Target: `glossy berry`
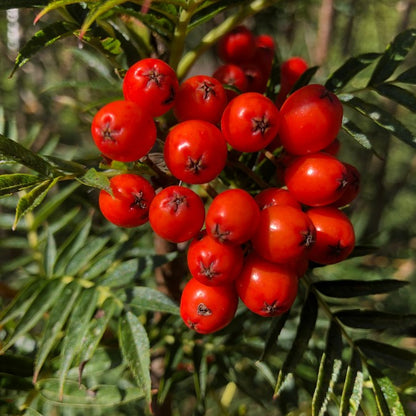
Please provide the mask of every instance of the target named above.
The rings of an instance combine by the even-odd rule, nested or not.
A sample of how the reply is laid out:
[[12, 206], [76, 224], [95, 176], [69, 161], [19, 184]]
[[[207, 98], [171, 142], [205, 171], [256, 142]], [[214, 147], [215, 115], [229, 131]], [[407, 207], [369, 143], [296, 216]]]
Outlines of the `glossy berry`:
[[356, 198], [359, 193], [360, 189], [361, 176], [360, 173], [356, 167], [348, 163], [344, 162], [344, 164], [347, 170], [346, 180], [347, 184], [346, 185], [343, 193], [341, 197], [335, 201], [332, 205], [339, 207], [345, 206], [349, 204]]
[[192, 241], [188, 249], [187, 256], [188, 267], [191, 275], [202, 283], [210, 286], [228, 284], [232, 283], [239, 274], [243, 266], [244, 255], [241, 246], [236, 245], [222, 244], [207, 234], [206, 234], [199, 239], [197, 238]]
[[251, 238], [255, 231], [259, 222], [260, 216], [260, 209], [252, 196], [246, 191], [242, 189], [229, 189], [217, 195], [213, 200], [207, 211], [206, 220], [206, 229], [208, 234], [221, 243], [242, 244], [246, 242]]
[[280, 139], [283, 146], [289, 153], [297, 155], [302, 155], [319, 151], [330, 145], [331, 142], [335, 140], [342, 124], [343, 108], [337, 96], [323, 86], [318, 84], [311, 84], [297, 90], [286, 99], [280, 110], [281, 116], [281, 125], [279, 133]]
[[236, 291], [234, 285], [209, 286], [203, 284], [193, 277], [186, 284], [183, 290], [180, 303], [180, 315], [185, 324], [190, 328], [201, 334], [208, 334], [218, 331], [228, 325], [232, 320], [235, 314], [238, 304], [238, 296]]
[[194, 237], [201, 229], [204, 223], [205, 215], [205, 208], [201, 197], [192, 190], [183, 186], [172, 185], [162, 189], [153, 199], [149, 211], [149, 222], [154, 232], [166, 240], [177, 243], [188, 241]]
[[173, 109], [175, 117], [178, 121], [182, 121], [194, 119], [204, 120], [215, 124], [219, 123], [224, 109], [228, 101], [226, 92], [220, 81], [213, 77], [206, 75], [195, 75], [185, 80], [180, 86], [177, 93]]
[[355, 234], [353, 225], [347, 215], [336, 207], [319, 207], [317, 208], [312, 208], [307, 211], [307, 215], [311, 220], [316, 230], [316, 238], [315, 243], [308, 254], [310, 260], [319, 264], [333, 264], [345, 260], [351, 253], [355, 244]]
[[187, 120], [176, 125], [172, 128], [166, 138], [164, 149], [164, 157], [167, 167], [176, 178], [190, 184], [200, 184], [209, 182], [218, 176], [225, 166], [227, 158], [227, 146], [224, 138], [220, 130], [214, 124], [201, 120]]
[[91, 129], [91, 133], [94, 141], [97, 147], [104, 156], [110, 159], [123, 162], [130, 162], [135, 161], [146, 155], [152, 148], [156, 140], [156, 127], [152, 117], [143, 109], [133, 102], [119, 100], [108, 103], [97, 112], [92, 120]]
[[221, 123], [221, 129], [225, 139], [234, 149], [244, 152], [254, 152], [265, 148], [276, 136], [279, 130], [280, 124], [280, 116], [279, 111], [272, 101], [268, 98], [258, 93], [251, 92], [242, 94], [230, 101], [226, 107], [222, 116]]
[[261, 210], [268, 208], [272, 206], [281, 205], [289, 205], [297, 209], [301, 209], [301, 205], [287, 189], [274, 187], [270, 187], [259, 192], [255, 197], [255, 199], [259, 206]]
[[272, 263], [267, 261], [255, 253], [251, 253], [246, 259], [244, 267], [235, 284], [239, 297], [249, 310], [263, 317], [271, 317], [280, 315], [289, 310], [296, 298], [298, 289], [298, 278], [295, 272], [289, 265]]
[[127, 71], [123, 81], [123, 93], [126, 100], [135, 102], [147, 111], [154, 117], [159, 116], [164, 114], [173, 107], [176, 94], [179, 84], [175, 71], [165, 62], [156, 58], [145, 58], [133, 64]]
[[267, 208], [261, 211], [260, 220], [259, 224], [251, 240], [254, 249], [257, 253], [270, 262], [285, 263], [295, 261], [304, 254], [313, 245], [315, 238], [315, 229], [310, 219], [301, 209], [286, 205], [278, 205]]
[[248, 82], [245, 74], [243, 70], [240, 66], [233, 64], [224, 64], [218, 67], [213, 74], [213, 77], [222, 83], [226, 88], [227, 86], [237, 88], [238, 92], [231, 89], [226, 89], [226, 93], [228, 101], [235, 97], [240, 93], [246, 92], [248, 86]]
[[137, 227], [147, 222], [150, 203], [155, 196], [155, 192], [152, 186], [146, 179], [139, 175], [131, 174], [121, 174], [115, 176], [110, 179], [110, 186], [113, 195], [102, 189], [99, 195], [99, 206], [102, 213], [105, 218], [112, 223], [121, 227]]
[[249, 60], [254, 56], [256, 43], [254, 35], [249, 29], [241, 25], [236, 27], [222, 37], [219, 41], [217, 47], [217, 52], [219, 57], [223, 62], [228, 63], [240, 64]]
[[284, 179], [288, 189], [295, 198], [303, 204], [310, 206], [322, 206], [332, 204], [341, 197], [348, 183], [347, 167], [342, 162], [335, 157], [325, 153], [319, 152], [314, 154], [302, 156], [294, 158], [284, 173]]

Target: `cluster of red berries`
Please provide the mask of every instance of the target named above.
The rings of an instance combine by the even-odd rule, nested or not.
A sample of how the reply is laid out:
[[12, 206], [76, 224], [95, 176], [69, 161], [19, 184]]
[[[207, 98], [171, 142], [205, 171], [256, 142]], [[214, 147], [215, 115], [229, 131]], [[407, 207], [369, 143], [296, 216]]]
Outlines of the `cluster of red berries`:
[[[160, 59], [146, 58], [130, 67], [123, 80], [124, 99], [107, 104], [96, 113], [92, 123], [92, 136], [98, 148], [106, 158], [123, 162], [132, 162], [146, 157], [156, 142], [158, 117], [171, 109], [177, 121], [163, 140], [164, 162], [177, 183], [156, 189], [150, 180], [135, 173], [118, 174], [110, 179], [111, 193], [101, 190], [99, 198], [100, 211], [110, 222], [123, 227], [135, 227], [148, 222], [156, 234], [171, 242], [178, 243], [188, 242], [187, 261], [191, 277], [184, 286], [180, 306], [180, 314], [186, 325], [200, 333], [212, 333], [225, 327], [233, 319], [240, 299], [253, 312], [262, 316], [275, 316], [288, 310], [296, 298], [299, 278], [303, 276], [311, 263], [330, 264], [339, 262], [351, 255], [355, 242], [354, 228], [341, 208], [353, 201], [359, 190], [359, 173], [354, 167], [340, 160], [328, 151], [336, 142], [342, 121], [343, 109], [338, 97], [320, 84], [307, 85], [290, 94], [280, 106], [260, 92], [226, 80], [204, 75], [190, 77], [180, 84], [172, 68]], [[207, 209], [196, 185], [210, 182], [217, 178], [225, 167], [230, 149], [240, 152], [262, 152], [272, 144], [281, 146], [280, 168], [276, 166], [276, 174], [283, 178], [283, 186], [264, 189], [255, 195], [238, 188], [227, 189], [214, 196]], [[259, 63], [264, 62], [263, 71], [269, 77], [272, 61], [264, 59], [266, 47], [248, 48], [241, 39], [251, 39], [257, 45], [263, 37], [255, 38], [250, 32], [239, 27], [221, 40], [218, 51], [225, 64], [243, 68], [254, 67], [253, 58]], [[235, 86], [242, 92], [229, 95], [224, 87], [225, 81]], [[249, 60], [243, 57], [250, 49], [255, 51]]]

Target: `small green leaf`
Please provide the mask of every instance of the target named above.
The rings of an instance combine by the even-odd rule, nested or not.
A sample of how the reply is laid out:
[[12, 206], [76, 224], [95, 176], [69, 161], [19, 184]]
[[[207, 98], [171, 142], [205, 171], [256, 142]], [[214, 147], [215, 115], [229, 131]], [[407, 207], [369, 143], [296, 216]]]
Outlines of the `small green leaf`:
[[341, 90], [350, 81], [359, 73], [370, 65], [378, 58], [382, 55], [378, 53], [366, 53], [354, 57], [350, 57], [348, 60], [332, 73], [325, 83], [325, 87], [334, 92]]
[[92, 317], [97, 304], [98, 296], [98, 292], [95, 287], [87, 289], [84, 289], [79, 296], [71, 312], [61, 350], [61, 361], [59, 371], [59, 398], [62, 400], [64, 393], [64, 387], [68, 372], [73, 362], [75, 357], [79, 352], [83, 345], [83, 340], [87, 332]]
[[367, 358], [371, 359], [375, 362], [384, 366], [398, 369], [407, 372], [411, 372], [415, 369], [416, 357], [416, 353], [380, 342], [367, 339], [360, 339], [355, 342], [357, 347], [359, 347], [363, 354], [367, 356]]
[[298, 89], [309, 84], [309, 83], [319, 68], [319, 66], [314, 66], [306, 69], [299, 78], [294, 85], [290, 93], [292, 93]]
[[342, 280], [321, 281], [314, 283], [314, 287], [325, 296], [337, 298], [348, 298], [387, 293], [397, 290], [408, 285], [408, 281], [397, 280], [393, 279], [385, 279], [368, 281], [348, 279], [340, 279]]
[[350, 310], [344, 310], [338, 311], [335, 315], [344, 325], [355, 328], [370, 329], [376, 329], [380, 330], [387, 329], [397, 329], [411, 327], [416, 321], [416, 314], [396, 314], [372, 310], [352, 309]]
[[101, 277], [97, 280], [97, 284], [102, 286], [115, 287], [122, 287], [129, 284], [133, 282], [135, 277], [139, 275], [138, 271], [139, 261], [138, 259], [131, 259], [118, 264], [111, 268], [107, 268], [107, 272]]
[[278, 396], [288, 375], [293, 373], [301, 360], [305, 351], [306, 351], [309, 341], [314, 331], [318, 312], [318, 307], [317, 300], [313, 292], [309, 292], [308, 296], [304, 304], [301, 312], [300, 319], [292, 346], [288, 354], [285, 359], [281, 369], [279, 373], [275, 388], [274, 397]]
[[87, 186], [96, 188], [102, 190], [104, 190], [112, 195], [112, 191], [109, 178], [102, 172], [97, 172], [95, 168], [90, 168], [85, 174], [77, 179], [78, 181]]
[[77, 26], [72, 23], [65, 21], [59, 21], [51, 24], [36, 33], [21, 49], [15, 60], [15, 65], [10, 76], [11, 78], [16, 70], [29, 61], [32, 56], [44, 48], [54, 43], [59, 40], [72, 35], [77, 28]]
[[161, 292], [155, 289], [143, 286], [139, 286], [133, 288], [126, 291], [127, 298], [127, 302], [130, 306], [145, 310], [149, 310], [168, 313], [176, 315], [179, 315], [179, 308], [177, 304], [172, 300]]
[[41, 204], [51, 188], [59, 181], [59, 178], [56, 178], [52, 180], [47, 180], [43, 182], [36, 186], [32, 189], [25, 195], [20, 198], [17, 205], [15, 218], [14, 223], [12, 229], [16, 229], [18, 223], [21, 218], [28, 213]]
[[44, 258], [44, 265], [45, 273], [46, 277], [51, 278], [53, 275], [54, 266], [56, 259], [56, 255], [57, 251], [56, 248], [56, 244], [54, 236], [48, 227], [47, 232], [47, 236], [44, 253], [43, 260]]
[[62, 159], [55, 156], [47, 155], [44, 156], [45, 161], [46, 160], [57, 170], [64, 174], [80, 174], [84, 173], [85, 169], [85, 168], [82, 164], [72, 161]]
[[43, 181], [44, 180], [35, 175], [27, 174], [15, 173], [10, 174], [6, 174], [0, 175], [0, 195], [5, 195], [14, 193], [35, 185]]
[[145, 396], [147, 402], [150, 406], [151, 400], [150, 358], [150, 349], [149, 340], [145, 329], [137, 317], [132, 312], [128, 312], [119, 319], [119, 340], [122, 353], [127, 362], [138, 385], [142, 390]]
[[399, 74], [395, 80], [395, 82], [405, 83], [410, 84], [416, 84], [416, 66], [413, 66], [408, 69], [400, 74]]
[[416, 138], [412, 132], [389, 112], [381, 108], [374, 104], [366, 102], [359, 98], [349, 94], [341, 94], [339, 97], [341, 101], [358, 112], [374, 122], [378, 126], [387, 132], [395, 136], [407, 144], [413, 147], [416, 147]]
[[378, 410], [382, 416], [406, 416], [406, 414], [395, 387], [390, 379], [384, 375], [376, 368], [372, 366], [367, 366], [372, 383], [374, 392], [376, 399]]
[[374, 87], [375, 91], [381, 95], [387, 98], [408, 109], [413, 112], [416, 112], [416, 96], [409, 91], [396, 85], [388, 83], [383, 83]]
[[343, 118], [342, 129], [362, 146], [367, 149], [371, 149], [372, 145], [370, 140], [367, 134], [360, 129], [355, 123], [350, 120], [345, 116]]
[[341, 399], [339, 416], [354, 416], [357, 414], [362, 397], [364, 376], [363, 377], [362, 365], [358, 351], [354, 349], [350, 360], [346, 375]]
[[389, 78], [400, 64], [403, 62], [416, 40], [416, 29], [411, 28], [399, 33], [393, 41], [387, 46], [386, 50], [380, 59], [374, 70], [369, 82], [369, 85], [374, 86], [379, 84]]
[[15, 141], [8, 138], [0, 134], [0, 160], [3, 162], [15, 162], [27, 167], [47, 177], [53, 177], [55, 173], [54, 169], [50, 163], [49, 163], [43, 158]]
[[315, 391], [313, 395], [312, 404], [312, 416], [323, 416], [326, 410], [329, 397], [339, 376], [342, 364], [342, 336], [339, 324], [333, 320], [330, 325], [327, 336], [326, 347], [321, 359], [320, 365], [317, 378], [317, 382]]
[[282, 315], [272, 318], [266, 337], [265, 344], [261, 355], [259, 359], [260, 361], [264, 360], [267, 355], [271, 352], [273, 348], [276, 344], [281, 331], [283, 328], [289, 316], [290, 311], [288, 311]]

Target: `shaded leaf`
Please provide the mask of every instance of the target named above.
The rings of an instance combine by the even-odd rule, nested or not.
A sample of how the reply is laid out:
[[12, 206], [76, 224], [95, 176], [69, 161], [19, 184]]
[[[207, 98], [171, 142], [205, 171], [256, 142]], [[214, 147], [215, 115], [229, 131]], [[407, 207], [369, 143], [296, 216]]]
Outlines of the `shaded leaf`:
[[344, 116], [343, 118], [342, 129], [348, 134], [362, 146], [367, 149], [371, 149], [372, 145], [370, 140], [366, 133], [361, 130], [357, 125], [346, 117]]
[[0, 371], [0, 389], [4, 390], [2, 389], [10, 390], [25, 391], [29, 391], [33, 389], [33, 386], [30, 379], [21, 377], [14, 374], [7, 374]]
[[91, 168], [82, 176], [77, 178], [78, 181], [87, 186], [93, 187], [101, 190], [105, 190], [107, 192], [112, 195], [112, 191], [109, 178], [102, 172], [97, 172], [95, 168]]
[[132, 307], [136, 307], [141, 309], [169, 313], [176, 315], [179, 315], [179, 306], [171, 299], [161, 292], [155, 289], [143, 286], [140, 286], [126, 291], [127, 297], [127, 303]]
[[266, 335], [265, 344], [261, 355], [259, 359], [260, 361], [264, 360], [267, 355], [271, 352], [273, 348], [276, 344], [281, 331], [283, 328], [289, 316], [290, 312], [291, 311], [287, 311], [287, 312], [279, 316], [272, 318], [272, 320]]
[[367, 366], [372, 383], [374, 392], [376, 399], [378, 410], [382, 416], [407, 416], [404, 410], [398, 394], [395, 387], [390, 379], [384, 375], [376, 368], [372, 366]]
[[405, 328], [415, 324], [416, 320], [416, 314], [396, 314], [372, 310], [352, 309], [350, 310], [346, 310], [338, 311], [335, 315], [343, 324], [353, 328], [372, 329], [376, 329], [380, 330], [385, 329], [394, 329]]
[[380, 342], [367, 339], [360, 339], [355, 342], [365, 356], [386, 367], [390, 367], [399, 369], [403, 371], [410, 372], [414, 370], [416, 361], [416, 353]]
[[317, 382], [312, 401], [312, 415], [320, 416], [324, 415], [327, 407], [327, 402], [340, 373], [342, 362], [342, 336], [339, 324], [333, 320], [330, 325], [327, 335], [326, 345], [325, 350], [322, 356], [317, 377]]
[[294, 372], [308, 346], [309, 341], [315, 328], [318, 311], [318, 306], [316, 296], [311, 292], [309, 292], [308, 296], [302, 308], [300, 319], [296, 332], [295, 338], [289, 352], [286, 357], [279, 373], [275, 388], [274, 397], [277, 397], [288, 375]]
[[321, 281], [314, 283], [314, 287], [325, 296], [337, 298], [348, 298], [387, 293], [397, 290], [408, 285], [408, 281], [397, 280], [393, 279], [385, 279], [368, 281], [348, 279], [340, 279], [342, 280]]
[[54, 265], [56, 260], [56, 255], [57, 251], [56, 248], [56, 244], [54, 236], [48, 227], [47, 232], [47, 236], [44, 253], [43, 260], [44, 258], [44, 265], [45, 275], [49, 278], [53, 276]]
[[145, 329], [137, 317], [129, 311], [119, 320], [119, 340], [122, 353], [127, 362], [138, 385], [142, 390], [148, 404], [150, 405], [151, 399], [150, 359], [150, 349], [149, 340]]
[[412, 84], [416, 84], [416, 66], [413, 66], [408, 69], [400, 74], [399, 74], [395, 80], [395, 82], [405, 83]]
[[32, 375], [33, 363], [31, 359], [26, 356], [19, 355], [6, 353], [7, 354], [0, 355], [0, 367], [2, 373], [7, 373], [12, 374], [16, 376], [23, 377], [29, 377]]
[[61, 361], [59, 369], [59, 390], [58, 394], [60, 399], [63, 400], [64, 390], [64, 386], [68, 372], [72, 364], [75, 357], [79, 352], [83, 345], [83, 340], [86, 334], [98, 300], [98, 291], [94, 288], [84, 289], [79, 296], [71, 312], [61, 350]]
[[18, 8], [33, 8], [31, 7], [46, 5], [48, 2], [48, 0], [1, 0], [0, 3], [0, 9], [7, 10], [5, 9]]
[[61, 330], [65, 324], [75, 302], [76, 301], [81, 290], [81, 286], [76, 282], [72, 282], [66, 286], [60, 295], [59, 301], [55, 303], [49, 313], [48, 319], [40, 339], [35, 360], [34, 372], [33, 377], [33, 382], [36, 383], [38, 375], [54, 345], [59, 338]]
[[51, 188], [59, 181], [59, 177], [51, 180], [47, 180], [34, 187], [30, 191], [20, 198], [17, 205], [15, 218], [14, 223], [12, 229], [16, 229], [18, 223], [23, 216], [30, 212], [35, 208], [40, 205], [48, 193]]
[[378, 62], [369, 81], [369, 85], [374, 86], [384, 81], [391, 76], [398, 66], [403, 62], [411, 48], [412, 48], [416, 40], [416, 29], [407, 29], [397, 35], [393, 41], [387, 46], [386, 50]]
[[6, 174], [0, 175], [0, 195], [4, 195], [11, 194], [35, 185], [44, 180], [35, 175], [27, 174], [15, 173], [10, 174]]
[[298, 79], [294, 85], [290, 92], [290, 94], [304, 86], [308, 85], [311, 80], [319, 68], [319, 66], [314, 66], [306, 69]]
[[14, 67], [10, 76], [13, 76], [16, 70], [29, 61], [32, 56], [44, 48], [59, 40], [72, 35], [77, 28], [77, 26], [72, 23], [65, 21], [57, 21], [45, 27], [41, 30], [35, 33], [35, 34], [20, 50], [16, 58]]
[[18, 163], [39, 173], [47, 177], [53, 177], [55, 173], [54, 169], [51, 164], [40, 156], [16, 142], [0, 134], [0, 161], [5, 162], [10, 161]]
[[55, 156], [47, 155], [44, 156], [45, 161], [46, 160], [56, 169], [65, 174], [79, 174], [84, 173], [85, 169], [85, 168], [82, 164], [72, 161], [62, 159]]
[[362, 396], [364, 379], [361, 361], [358, 351], [354, 349], [350, 360], [345, 379], [341, 398], [340, 409], [339, 416], [355, 416], [358, 411]]
[[382, 55], [378, 53], [366, 53], [353, 57], [351, 57], [337, 69], [333, 72], [324, 84], [326, 88], [334, 92], [341, 90], [352, 79], [359, 73], [373, 63], [377, 59]]
[[75, 0], [53, 0], [55, 1], [50, 1], [46, 2], [47, 6], [40, 11], [42, 12], [39, 12], [34, 20], [34, 23], [37, 23], [40, 19], [42, 17], [49, 12], [53, 10], [67, 6], [73, 4], [79, 3], [79, 1]]
[[416, 112], [416, 96], [409, 91], [396, 85], [388, 83], [383, 83], [374, 87], [375, 91], [387, 98], [403, 106], [413, 112]]
[[341, 101], [363, 115], [372, 120], [375, 124], [404, 142], [411, 146], [416, 147], [416, 138], [411, 131], [398, 120], [389, 112], [371, 103], [366, 102], [360, 98], [347, 94], [343, 94], [339, 96]]

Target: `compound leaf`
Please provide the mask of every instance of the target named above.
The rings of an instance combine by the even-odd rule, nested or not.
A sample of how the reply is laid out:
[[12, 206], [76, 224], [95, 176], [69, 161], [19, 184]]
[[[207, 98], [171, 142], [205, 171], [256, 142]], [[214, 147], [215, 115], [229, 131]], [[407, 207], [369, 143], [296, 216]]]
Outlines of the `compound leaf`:
[[413, 66], [408, 69], [400, 74], [399, 74], [395, 80], [395, 82], [405, 83], [410, 84], [416, 84], [416, 66]]
[[381, 95], [393, 101], [415, 113], [416, 111], [416, 96], [409, 91], [396, 85], [388, 83], [383, 83], [374, 87], [375, 91]]
[[6, 174], [0, 175], [0, 195], [5, 195], [14, 193], [35, 185], [43, 181], [43, 179], [35, 175], [29, 174], [13, 173], [11, 174]]

